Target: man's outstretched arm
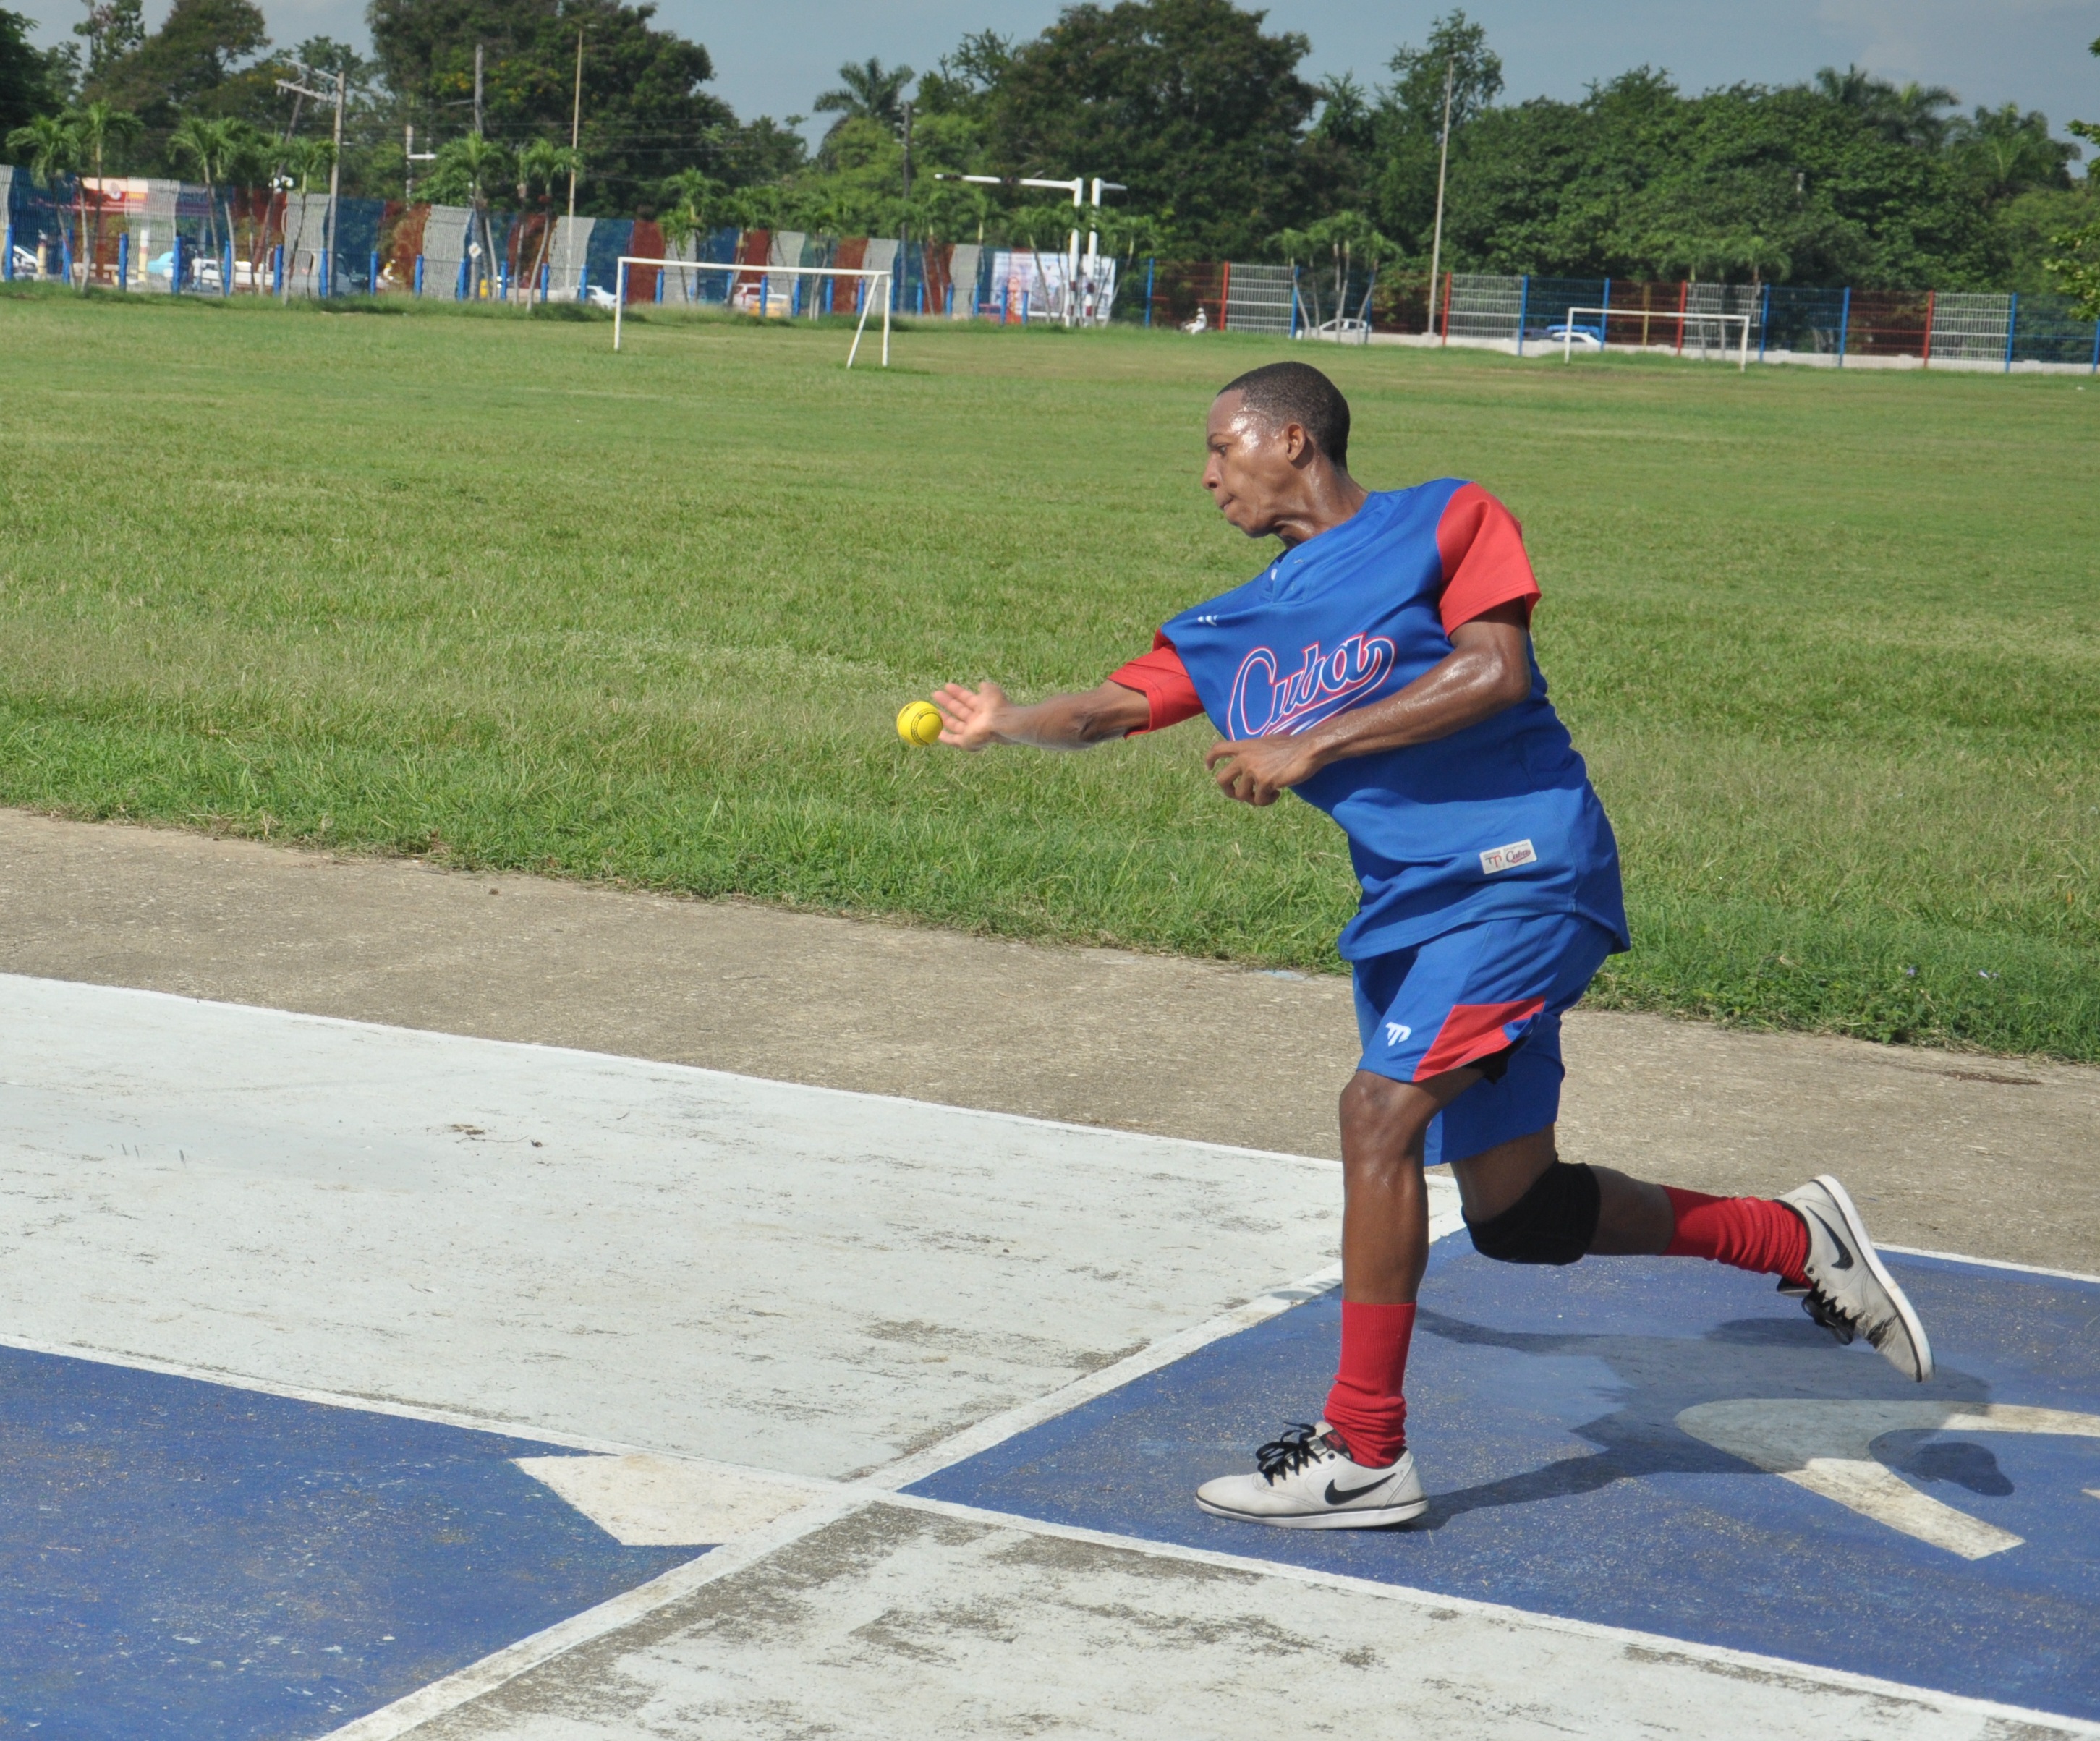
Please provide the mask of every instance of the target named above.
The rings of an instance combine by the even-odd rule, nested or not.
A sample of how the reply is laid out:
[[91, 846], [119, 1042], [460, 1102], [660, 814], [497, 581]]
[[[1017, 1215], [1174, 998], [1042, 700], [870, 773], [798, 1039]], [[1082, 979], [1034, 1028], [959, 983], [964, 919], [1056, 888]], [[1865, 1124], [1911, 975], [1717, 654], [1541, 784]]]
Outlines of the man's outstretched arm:
[[945, 721], [939, 743], [957, 748], [975, 751], [996, 743], [1025, 745], [1046, 749], [1076, 750], [1126, 736], [1150, 725], [1150, 703], [1143, 693], [1110, 681], [1091, 691], [1058, 695], [1026, 707], [1013, 704], [998, 685], [987, 681], [975, 690], [951, 682], [934, 693], [931, 699]]

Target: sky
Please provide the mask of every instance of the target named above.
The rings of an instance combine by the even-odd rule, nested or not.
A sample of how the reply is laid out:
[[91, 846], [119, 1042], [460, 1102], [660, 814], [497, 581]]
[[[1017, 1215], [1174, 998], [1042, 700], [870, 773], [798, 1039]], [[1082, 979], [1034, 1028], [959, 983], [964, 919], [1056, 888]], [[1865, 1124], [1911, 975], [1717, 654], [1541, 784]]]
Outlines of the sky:
[[[2100, 0], [1473, 0], [1465, 10], [1485, 26], [1505, 66], [1505, 101], [1538, 95], [1573, 99], [1588, 83], [1643, 63], [1667, 68], [1687, 91], [1742, 82], [1787, 84], [1809, 78], [1820, 66], [1856, 64], [1886, 79], [1950, 86], [1967, 105], [2011, 102], [2044, 111], [2058, 130], [2071, 117], [2100, 120], [2100, 61], [2085, 52], [2100, 32]], [[967, 32], [987, 28], [1026, 37], [1055, 18], [1059, 0], [796, 0], [724, 7], [710, 0], [659, 0], [658, 24], [707, 45], [717, 68], [712, 90], [742, 115], [807, 113], [818, 92], [836, 84], [839, 62], [871, 55], [926, 70]], [[1445, 7], [1434, 0], [1273, 0], [1268, 28], [1301, 31], [1313, 44], [1304, 68], [1313, 77], [1347, 71], [1374, 83], [1396, 43], [1423, 41], [1431, 19]], [[260, 0], [275, 41], [284, 46], [320, 33], [369, 46], [362, 0]], [[83, 13], [80, 0], [7, 0], [41, 23], [40, 42], [60, 42]], [[148, 0], [148, 24], [165, 15], [167, 0]], [[1114, 174], [1114, 165], [1077, 166], [1074, 173]]]

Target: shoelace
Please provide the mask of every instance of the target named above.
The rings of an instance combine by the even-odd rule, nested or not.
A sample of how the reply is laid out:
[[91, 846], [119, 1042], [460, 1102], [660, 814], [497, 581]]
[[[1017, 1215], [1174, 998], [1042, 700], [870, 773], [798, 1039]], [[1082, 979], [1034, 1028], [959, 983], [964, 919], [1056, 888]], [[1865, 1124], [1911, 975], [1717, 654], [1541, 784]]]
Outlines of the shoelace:
[[1778, 1292], [1799, 1299], [1803, 1310], [1814, 1323], [1830, 1333], [1841, 1346], [1848, 1346], [1855, 1340], [1860, 1329], [1855, 1320], [1819, 1288], [1805, 1288], [1781, 1282]]
[[1312, 1423], [1289, 1423], [1282, 1435], [1259, 1447], [1255, 1452], [1259, 1473], [1270, 1483], [1289, 1474], [1330, 1453], [1330, 1448]]

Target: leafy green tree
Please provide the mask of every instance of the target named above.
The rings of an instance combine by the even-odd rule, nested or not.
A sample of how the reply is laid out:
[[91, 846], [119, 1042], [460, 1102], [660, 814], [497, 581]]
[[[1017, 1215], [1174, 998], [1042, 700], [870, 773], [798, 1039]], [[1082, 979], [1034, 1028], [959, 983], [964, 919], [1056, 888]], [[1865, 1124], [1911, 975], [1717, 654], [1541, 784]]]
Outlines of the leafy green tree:
[[2071, 185], [2068, 165], [2075, 159], [2077, 148], [2053, 138], [2046, 116], [2037, 111], [2021, 112], [2017, 104], [2009, 103], [1996, 110], [1979, 106], [1971, 118], [1955, 123], [1948, 132], [1951, 154], [1971, 178], [1986, 202], [1996, 205], [2045, 187], [2066, 188]]
[[[165, 20], [128, 51], [112, 55], [83, 82], [84, 94], [140, 116], [149, 156], [157, 156], [170, 170], [179, 171], [189, 160], [172, 144], [176, 127], [188, 116], [268, 120], [280, 112], [274, 81], [284, 69], [281, 64], [262, 58], [270, 44], [262, 15], [251, 0], [174, 0]], [[105, 46], [112, 49], [121, 36], [116, 26]]]
[[[191, 163], [205, 184], [207, 213], [207, 246], [214, 258], [219, 255], [217, 223], [217, 192], [248, 147], [240, 123], [229, 117], [210, 117], [194, 113], [183, 117], [168, 141], [171, 151]], [[231, 240], [232, 223], [230, 205], [227, 214], [227, 236]]]
[[1929, 151], [1937, 149], [1946, 141], [1950, 123], [1941, 112], [1958, 104], [1957, 94], [1945, 86], [1922, 86], [1914, 82], [1899, 87], [1852, 64], [1842, 73], [1828, 66], [1817, 71], [1812, 88], [1833, 105], [1850, 111], [1890, 141]]
[[73, 26], [73, 33], [83, 39], [88, 50], [84, 74], [90, 84], [99, 83], [112, 66], [136, 51], [146, 38], [142, 0], [88, 0], [86, 20]]
[[[128, 112], [117, 110], [99, 100], [89, 103], [71, 112], [79, 135], [84, 165], [99, 184], [105, 174], [108, 152], [135, 139], [142, 129], [139, 117]], [[101, 201], [99, 197], [94, 214], [94, 251], [99, 253], [101, 243]]]
[[1310, 44], [1300, 33], [1264, 33], [1262, 13], [1244, 11], [1226, 0], [1120, 0], [1116, 5], [1074, 4], [1037, 37], [1013, 48], [983, 109], [986, 156], [1002, 174], [1103, 176], [1129, 185], [1132, 199], [1202, 252], [1228, 254], [1251, 249], [1299, 210], [1303, 194], [1299, 144], [1318, 94], [1296, 71]]
[[483, 277], [492, 279], [496, 262], [488, 214], [489, 190], [504, 179], [510, 155], [501, 144], [479, 133], [470, 133], [441, 147], [430, 183], [434, 199], [462, 199], [472, 208], [471, 231], [482, 251], [474, 282], [477, 288]]
[[934, 70], [920, 77], [916, 99], [918, 111], [925, 115], [951, 114], [982, 121], [1012, 60], [1013, 42], [989, 29], [966, 35], [955, 51], [940, 58]]
[[527, 303], [529, 307], [536, 302], [541, 268], [548, 258], [554, 228], [553, 196], [557, 184], [565, 183], [572, 171], [580, 179], [583, 168], [581, 153], [542, 137], [528, 141], [519, 151], [515, 160], [520, 206], [528, 208], [534, 204], [533, 191], [536, 187], [541, 223], [534, 258], [527, 275]]
[[714, 227], [725, 214], [728, 188], [698, 169], [689, 168], [668, 179], [662, 191], [662, 209], [659, 222], [668, 242], [675, 248]]
[[384, 80], [420, 131], [456, 128], [473, 95], [475, 46], [484, 47], [483, 126], [489, 138], [516, 146], [537, 136], [567, 144], [579, 30], [584, 37], [581, 145], [593, 165], [588, 209], [600, 214], [633, 211], [669, 174], [690, 164], [731, 179], [738, 123], [730, 107], [701, 88], [714, 74], [706, 48], [653, 25], [654, 5], [624, 5], [618, 0], [372, 0], [368, 15]]
[[[21, 159], [34, 179], [48, 185], [62, 175], [77, 173], [83, 160], [83, 150], [77, 125], [72, 116], [44, 114], [8, 134], [6, 142], [8, 151]], [[88, 274], [87, 233], [84, 192], [77, 184], [77, 210], [82, 265], [82, 289], [86, 292]]]
[[[2050, 236], [2050, 252], [2043, 264], [2058, 288], [2071, 299], [2080, 318], [2100, 320], [2100, 216]], [[2100, 148], [2100, 122], [2072, 121], [2067, 129], [2076, 136]], [[2088, 200], [2093, 198], [2096, 179], [2100, 178], [2100, 161], [2094, 162], [2085, 177]], [[2100, 58], [2100, 38], [2090, 44], [2090, 54]]]
[[904, 93], [916, 76], [911, 67], [902, 65], [885, 68], [878, 58], [871, 57], [863, 64], [846, 63], [839, 68], [840, 86], [820, 95], [812, 106], [816, 113], [836, 113], [840, 119], [833, 124], [832, 133], [849, 120], [867, 120], [901, 131], [903, 123]]
[[28, 40], [34, 21], [17, 13], [0, 9], [0, 132], [8, 132], [27, 125], [38, 116], [55, 112], [65, 107], [72, 91], [73, 58], [63, 50], [41, 51]]
[[1422, 48], [1402, 46], [1387, 63], [1395, 79], [1365, 115], [1353, 112], [1361, 101], [1352, 90], [1343, 93], [1335, 126], [1316, 130], [1316, 138], [1349, 138], [1355, 154], [1370, 156], [1374, 167], [1351, 192], [1365, 201], [1386, 232], [1427, 258], [1435, 214], [1447, 74], [1450, 88], [1450, 130], [1454, 163], [1463, 157], [1471, 126], [1490, 110], [1503, 85], [1502, 62], [1489, 46], [1485, 29], [1456, 8], [1433, 21]]

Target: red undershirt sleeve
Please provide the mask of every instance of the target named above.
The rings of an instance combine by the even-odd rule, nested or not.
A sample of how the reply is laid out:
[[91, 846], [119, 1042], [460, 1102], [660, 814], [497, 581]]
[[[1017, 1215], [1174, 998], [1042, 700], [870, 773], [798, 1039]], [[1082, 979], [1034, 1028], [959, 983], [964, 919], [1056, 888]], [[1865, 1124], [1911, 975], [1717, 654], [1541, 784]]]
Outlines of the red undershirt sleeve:
[[1112, 672], [1108, 680], [1145, 694], [1149, 707], [1149, 720], [1141, 731], [1161, 730], [1203, 713], [1204, 707], [1180, 655], [1162, 632], [1156, 632], [1153, 650]]
[[1445, 633], [1502, 604], [1520, 600], [1529, 608], [1540, 597], [1540, 590], [1524, 549], [1520, 526], [1507, 509], [1478, 484], [1467, 483], [1452, 495], [1440, 520], [1436, 536], [1445, 583], [1439, 608]]

